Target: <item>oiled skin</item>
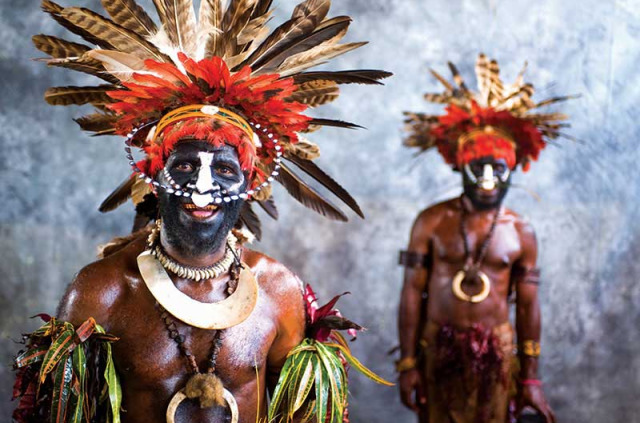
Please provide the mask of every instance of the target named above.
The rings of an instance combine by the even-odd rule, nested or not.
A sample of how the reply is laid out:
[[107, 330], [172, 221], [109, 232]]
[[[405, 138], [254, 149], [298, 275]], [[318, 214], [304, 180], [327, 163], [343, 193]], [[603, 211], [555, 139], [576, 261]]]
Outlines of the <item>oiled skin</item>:
[[[534, 230], [529, 224], [513, 211], [503, 208], [481, 269], [491, 279], [491, 292], [483, 302], [474, 304], [458, 300], [452, 292], [452, 280], [457, 272], [463, 268], [465, 263], [464, 242], [459, 230], [462, 209], [460, 199], [456, 198], [427, 208], [418, 216], [412, 229], [408, 251], [432, 256], [431, 268], [407, 268], [401, 297], [399, 315], [399, 329], [402, 357], [415, 357], [421, 329], [420, 321], [425, 312], [422, 308], [421, 298], [423, 292], [428, 291], [426, 318], [438, 324], [449, 324], [462, 328], [478, 323], [489, 329], [507, 321], [509, 316], [508, 299], [510, 287], [516, 292], [516, 327], [518, 340], [540, 339], [540, 315], [537, 285], [517, 282], [515, 276], [536, 268], [537, 246]], [[475, 210], [471, 202], [463, 196], [467, 215], [465, 225], [471, 256], [475, 257], [490, 229], [495, 210]], [[417, 413], [420, 409], [419, 403], [428, 403], [417, 368], [402, 373], [399, 382], [403, 403]], [[537, 409], [551, 422], [555, 420], [539, 386], [523, 386], [519, 393], [519, 406], [530, 405]], [[521, 357], [522, 370], [519, 376], [523, 379], [537, 379], [537, 358]], [[469, 286], [463, 283], [463, 290], [471, 295], [479, 293], [482, 285]]]
[[[155, 306], [155, 301], [142, 279], [137, 267], [136, 258], [146, 248], [144, 237], [133, 242], [117, 253], [87, 266], [81, 270], [63, 298], [58, 311], [58, 318], [78, 325], [91, 316], [109, 332], [121, 338], [113, 346], [114, 361], [123, 387], [123, 423], [153, 423], [164, 422], [167, 405], [174, 394], [184, 387], [189, 377], [188, 367], [175, 342], [171, 340]], [[226, 387], [236, 398], [240, 414], [240, 422], [255, 422], [257, 413], [262, 419], [266, 414], [266, 386], [273, 388], [288, 352], [303, 340], [305, 319], [300, 280], [282, 265], [259, 253], [243, 248], [241, 256], [257, 278], [259, 292], [257, 306], [246, 321], [224, 331], [222, 346], [217, 365], [217, 372]], [[226, 297], [227, 275], [211, 281], [195, 282], [171, 276], [179, 290], [201, 302], [216, 302]], [[202, 372], [206, 370], [211, 348], [212, 332], [191, 327], [177, 321], [179, 333], [186, 337], [185, 342], [197, 359]], [[196, 404], [184, 402], [179, 408], [176, 423], [228, 422], [229, 414], [225, 408], [201, 410]]]

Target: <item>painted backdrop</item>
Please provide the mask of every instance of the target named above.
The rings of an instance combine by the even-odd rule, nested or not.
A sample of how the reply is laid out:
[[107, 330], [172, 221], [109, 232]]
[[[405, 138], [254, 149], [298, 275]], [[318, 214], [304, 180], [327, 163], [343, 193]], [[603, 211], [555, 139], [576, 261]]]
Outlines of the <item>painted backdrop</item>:
[[[640, 77], [640, 0], [334, 0], [333, 15], [348, 14], [354, 18], [350, 41], [370, 40], [371, 44], [338, 60], [340, 68], [382, 68], [396, 73], [384, 88], [345, 87], [346, 95], [324, 110], [369, 128], [360, 131], [324, 130], [313, 138], [324, 150], [320, 162], [356, 196], [368, 218], [344, 224], [327, 221], [287, 198], [280, 202], [281, 222], [265, 221], [264, 241], [255, 247], [280, 260], [318, 289], [323, 298], [348, 290], [354, 294], [340, 301], [343, 313], [370, 329], [354, 345], [355, 354], [380, 374], [393, 379], [392, 360], [385, 353], [397, 343], [396, 316], [402, 270], [396, 266], [397, 251], [405, 246], [413, 217], [428, 205], [459, 193], [459, 180], [435, 153], [416, 158], [401, 146], [403, 110], [428, 110], [420, 94], [438, 87], [428, 73], [429, 66], [445, 73], [447, 59], [456, 62], [469, 83], [473, 83], [473, 63], [480, 50], [499, 60], [507, 80], [513, 79], [526, 59], [530, 64], [527, 76], [546, 97], [563, 93], [582, 93], [582, 98], [565, 106], [573, 121], [572, 134], [583, 141], [579, 144], [564, 142], [561, 148], [549, 147], [528, 174], [518, 174], [506, 204], [530, 218], [538, 233], [542, 274], [541, 298], [544, 320], [541, 372], [549, 398], [561, 422], [640, 422], [637, 400], [640, 395], [640, 288], [639, 279], [640, 227], [638, 160]], [[47, 107], [41, 96], [50, 85], [81, 85], [91, 79], [29, 61], [40, 54], [29, 43], [32, 33], [63, 34], [40, 10], [38, 0], [0, 0], [0, 179], [0, 276], [0, 419], [6, 422], [12, 407], [9, 400], [12, 377], [9, 367], [19, 334], [37, 325], [26, 317], [41, 312], [52, 313], [68, 282], [81, 267], [94, 259], [97, 245], [129, 231], [132, 214], [130, 205], [105, 216], [96, 211], [99, 203], [128, 171], [119, 139], [90, 139], [70, 119], [81, 115], [80, 110]], [[352, 422], [412, 422], [412, 415], [401, 406], [396, 389], [376, 386], [356, 374], [352, 377]], [[295, 5], [296, 0], [276, 0], [280, 18]], [[98, 1], [65, 1], [61, 4], [98, 7]]]

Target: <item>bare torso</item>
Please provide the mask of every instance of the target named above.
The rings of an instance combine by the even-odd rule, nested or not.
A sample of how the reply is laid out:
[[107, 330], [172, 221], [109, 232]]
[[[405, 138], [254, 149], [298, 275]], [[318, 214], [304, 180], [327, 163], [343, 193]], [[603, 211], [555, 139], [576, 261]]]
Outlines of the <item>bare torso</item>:
[[[460, 231], [461, 209], [459, 199], [454, 199], [434, 206], [423, 212], [425, 222], [431, 229], [425, 240], [427, 250], [431, 257], [427, 287], [428, 296], [427, 309], [428, 318], [437, 323], [448, 323], [460, 327], [467, 327], [477, 322], [489, 328], [507, 321], [509, 316], [508, 303], [512, 270], [518, 264], [522, 251], [519, 228], [523, 221], [513, 212], [504, 208], [499, 218], [485, 257], [480, 268], [491, 280], [491, 290], [488, 297], [480, 303], [471, 303], [457, 299], [452, 290], [452, 281], [457, 272], [465, 266], [465, 252], [463, 238]], [[469, 213], [465, 218], [465, 232], [468, 240], [471, 256], [474, 257], [489, 233], [496, 210]], [[470, 295], [476, 295], [481, 289], [481, 283], [470, 284], [464, 283], [463, 290]]]
[[[109, 332], [121, 338], [113, 346], [114, 359], [123, 389], [123, 405], [122, 422], [127, 423], [155, 423], [165, 421], [166, 408], [172, 396], [184, 387], [190, 376], [186, 362], [174, 341], [170, 339], [153, 297], [141, 277], [137, 267], [136, 257], [145, 247], [145, 241], [142, 237], [120, 251], [83, 269], [71, 286], [60, 307], [59, 318], [78, 324], [91, 316]], [[241, 258], [252, 270], [258, 281], [259, 291], [257, 306], [247, 320], [236, 326], [223, 331], [222, 345], [217, 362], [217, 373], [225, 386], [237, 399], [241, 422], [256, 422], [256, 415], [266, 416], [266, 386], [273, 386], [288, 351], [300, 342], [304, 334], [304, 314], [300, 281], [283, 266], [271, 259], [251, 250], [243, 249]], [[172, 276], [178, 289], [200, 302], [214, 302], [225, 298], [227, 275], [212, 281], [198, 282], [176, 279]], [[186, 339], [185, 344], [195, 356], [202, 371], [206, 371], [214, 332], [191, 327], [177, 321], [178, 331]], [[201, 410], [197, 403], [185, 402], [179, 408], [175, 422], [186, 423], [227, 421], [229, 414], [223, 407]]]

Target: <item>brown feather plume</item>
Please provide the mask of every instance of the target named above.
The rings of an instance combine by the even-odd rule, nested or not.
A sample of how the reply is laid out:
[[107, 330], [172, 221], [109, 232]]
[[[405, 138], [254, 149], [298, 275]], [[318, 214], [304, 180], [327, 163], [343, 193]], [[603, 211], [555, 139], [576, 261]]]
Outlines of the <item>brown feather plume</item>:
[[321, 64], [333, 58], [363, 46], [368, 42], [355, 42], [336, 45], [330, 44], [325, 44], [315, 47], [308, 51], [297, 54], [286, 59], [278, 69], [278, 73], [283, 77], [291, 76], [310, 68]]
[[42, 10], [47, 13], [59, 24], [71, 32], [81, 37], [86, 41], [102, 48], [113, 48], [113, 46], [106, 40], [96, 37], [90, 33], [74, 24], [62, 16], [63, 7], [52, 1], [48, 0], [43, 0], [41, 4]]
[[201, 0], [199, 12], [198, 41], [199, 44], [205, 43], [205, 48], [204, 57], [209, 58], [215, 56], [221, 56], [224, 51], [224, 47], [221, 42], [222, 34], [222, 22], [224, 11], [220, 0]]
[[131, 192], [137, 178], [133, 177], [129, 177], [121, 183], [101, 204], [99, 207], [99, 212], [105, 213], [114, 210], [127, 201], [131, 196]]
[[279, 216], [279, 213], [275, 203], [274, 197], [270, 196], [265, 200], [261, 201], [257, 201], [258, 205], [274, 220], [278, 220]]
[[314, 163], [312, 161], [303, 159], [293, 155], [287, 155], [286, 159], [290, 161], [334, 194], [362, 218], [364, 218], [364, 214], [355, 199], [339, 184]]
[[149, 58], [161, 61], [170, 61], [170, 59], [159, 51], [155, 46], [135, 33], [90, 10], [82, 8], [65, 8], [60, 14], [70, 22], [100, 39], [108, 40], [111, 45], [117, 50], [127, 53], [134, 54], [141, 58]]
[[72, 42], [53, 36], [40, 34], [32, 37], [32, 42], [37, 49], [54, 58], [80, 57], [86, 52], [92, 48], [82, 44]]
[[383, 71], [373, 70], [354, 70], [352, 71], [338, 71], [334, 72], [326, 71], [311, 72], [301, 73], [294, 76], [293, 77], [295, 84], [300, 84], [311, 81], [316, 81], [320, 80], [325, 81], [333, 81], [339, 84], [364, 84], [383, 85], [379, 80], [392, 76], [392, 73]]
[[257, 240], [260, 241], [262, 236], [261, 222], [258, 216], [251, 207], [251, 203], [245, 202], [242, 206], [240, 213], [239, 219], [247, 228], [251, 233], [253, 233]]
[[60, 105], [64, 106], [73, 104], [78, 105], [86, 104], [99, 105], [109, 104], [114, 101], [105, 93], [117, 88], [112, 85], [100, 85], [102, 86], [88, 87], [67, 86], [63, 87], [50, 87], [45, 93], [45, 99], [49, 105]]
[[334, 101], [339, 95], [339, 89], [337, 83], [330, 81], [316, 80], [303, 83], [299, 85], [295, 93], [288, 98], [288, 100], [306, 104], [310, 107], [314, 107]]
[[237, 38], [250, 21], [256, 2], [256, 0], [233, 0], [230, 4], [223, 18], [222, 24], [223, 32], [223, 43], [225, 47], [225, 57], [233, 57], [240, 53], [239, 44]]
[[85, 55], [77, 59], [72, 58], [58, 59], [53, 59], [45, 60], [48, 66], [65, 68], [95, 76], [112, 84], [119, 84], [119, 80], [105, 71], [105, 69], [100, 62], [92, 59], [85, 54]]
[[331, 119], [319, 118], [314, 118], [309, 121], [310, 125], [326, 126], [333, 127], [345, 128], [350, 129], [366, 129], [359, 125], [352, 123], [344, 121]]
[[146, 37], [152, 37], [157, 31], [156, 25], [146, 12], [137, 4], [135, 0], [100, 0], [103, 6], [115, 23], [140, 35]]
[[98, 113], [94, 113], [89, 115], [87, 115], [73, 120], [83, 129], [90, 132], [101, 132], [105, 131], [114, 130], [113, 127], [116, 121], [116, 116], [112, 114]]
[[326, 16], [329, 10], [330, 4], [330, 0], [306, 0], [295, 7], [290, 19], [274, 30], [267, 38], [246, 60], [242, 65], [253, 65], [256, 61], [272, 57], [280, 51], [285, 48], [300, 37], [313, 31], [317, 26]]
[[335, 220], [344, 221], [348, 221], [347, 216], [339, 209], [315, 190], [309, 186], [286, 166], [283, 163], [280, 174], [276, 178], [295, 199], [305, 206], [313, 210], [322, 215]]
[[335, 37], [347, 31], [352, 19], [348, 17], [338, 17], [330, 20], [330, 24], [323, 25], [312, 32], [303, 35], [288, 44], [287, 46], [280, 49], [274, 49], [272, 53], [262, 57], [253, 64], [253, 68], [262, 72], [272, 72], [277, 70], [279, 66], [288, 58], [300, 53], [308, 51], [328, 41], [335, 39]]
[[192, 0], [152, 0], [155, 6], [163, 26], [163, 28], [170, 42], [181, 51], [189, 55], [193, 56], [196, 48], [196, 30], [197, 24]]

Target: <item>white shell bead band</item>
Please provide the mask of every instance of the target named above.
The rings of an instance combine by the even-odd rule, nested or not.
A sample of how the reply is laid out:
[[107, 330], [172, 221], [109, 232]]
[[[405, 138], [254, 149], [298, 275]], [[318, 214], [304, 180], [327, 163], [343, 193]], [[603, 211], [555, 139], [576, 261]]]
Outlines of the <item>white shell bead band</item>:
[[[216, 204], [227, 203], [241, 199], [246, 200], [271, 184], [279, 174], [281, 160], [283, 155], [282, 151], [282, 147], [272, 133], [268, 132], [267, 128], [263, 128], [260, 124], [256, 124], [248, 122], [255, 130], [255, 134], [261, 132], [266, 135], [273, 144], [276, 152], [276, 156], [273, 160], [275, 164], [274, 169], [266, 180], [256, 187], [237, 194], [215, 197], [213, 202]], [[165, 170], [165, 176], [169, 175], [168, 180], [172, 186], [168, 186], [158, 182], [145, 173], [137, 166], [131, 149], [132, 141], [138, 131], [150, 125], [155, 125], [155, 123], [143, 125], [138, 128], [134, 128], [127, 136], [125, 143], [125, 148], [126, 156], [134, 172], [137, 173], [139, 178], [152, 185], [156, 188], [165, 190], [167, 193], [175, 195], [179, 197], [191, 197], [193, 190], [189, 189], [185, 190], [176, 183]]]

